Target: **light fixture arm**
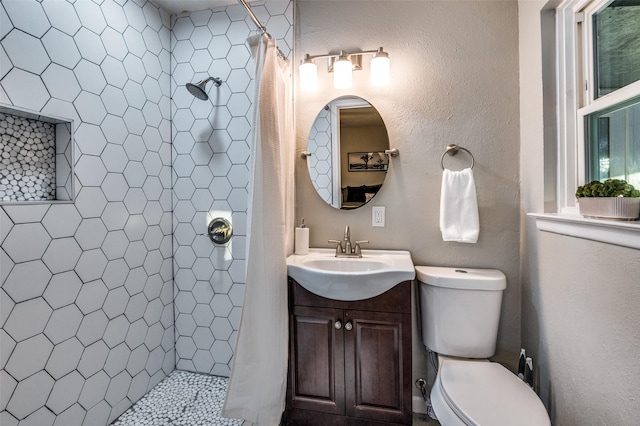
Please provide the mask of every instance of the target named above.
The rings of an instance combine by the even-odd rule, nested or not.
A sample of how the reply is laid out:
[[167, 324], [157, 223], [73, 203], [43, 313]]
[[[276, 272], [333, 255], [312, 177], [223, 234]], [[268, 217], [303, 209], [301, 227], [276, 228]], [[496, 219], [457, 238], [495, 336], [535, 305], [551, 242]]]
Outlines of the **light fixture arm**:
[[383, 51], [381, 46], [379, 49], [369, 50], [354, 52], [347, 52], [342, 50], [338, 53], [332, 54], [325, 54], [313, 55], [305, 54], [305, 57], [303, 61], [319, 59], [326, 58], [331, 58], [336, 59], [342, 55], [353, 56], [358, 56], [362, 55], [369, 54], [373, 55], [381, 51]]

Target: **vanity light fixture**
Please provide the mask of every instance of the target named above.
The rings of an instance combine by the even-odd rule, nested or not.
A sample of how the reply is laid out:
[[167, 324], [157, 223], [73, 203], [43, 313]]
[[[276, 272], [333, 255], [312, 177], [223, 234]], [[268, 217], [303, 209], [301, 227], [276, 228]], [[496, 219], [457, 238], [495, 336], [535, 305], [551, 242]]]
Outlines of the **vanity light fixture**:
[[370, 84], [375, 87], [380, 87], [389, 85], [390, 73], [390, 62], [388, 54], [381, 47], [374, 55], [371, 61], [371, 67]]
[[353, 65], [348, 55], [343, 50], [337, 60], [333, 65], [334, 79], [334, 87], [337, 89], [348, 89], [352, 87], [352, 83]]
[[299, 73], [301, 89], [304, 91], [313, 91], [317, 90], [318, 86], [318, 80], [317, 67], [315, 63], [311, 57], [307, 54], [299, 67]]
[[388, 53], [386, 53], [381, 46], [380, 49], [349, 53], [341, 50], [339, 54], [334, 54], [312, 55], [306, 54], [299, 67], [300, 86], [302, 91], [315, 91], [318, 87], [318, 80], [317, 67], [315, 63], [315, 59], [328, 58], [328, 72], [334, 72], [334, 87], [337, 89], [347, 89], [352, 87], [353, 71], [362, 69], [362, 56], [368, 54], [373, 55], [371, 62], [371, 67], [370, 84], [375, 87], [388, 86], [390, 79], [389, 66], [390, 62]]

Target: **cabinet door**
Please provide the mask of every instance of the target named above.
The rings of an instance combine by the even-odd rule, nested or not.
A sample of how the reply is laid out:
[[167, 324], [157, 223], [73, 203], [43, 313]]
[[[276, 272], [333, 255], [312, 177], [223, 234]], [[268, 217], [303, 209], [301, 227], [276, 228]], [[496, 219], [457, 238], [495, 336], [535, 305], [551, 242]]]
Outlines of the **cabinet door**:
[[344, 341], [342, 323], [343, 311], [338, 309], [294, 306], [290, 319], [290, 355], [289, 400], [292, 408], [311, 410], [334, 414], [344, 415], [345, 411], [344, 402]]
[[345, 329], [345, 357], [346, 415], [352, 417], [405, 424], [411, 424], [411, 323], [409, 314], [369, 312], [365, 311], [344, 311]]

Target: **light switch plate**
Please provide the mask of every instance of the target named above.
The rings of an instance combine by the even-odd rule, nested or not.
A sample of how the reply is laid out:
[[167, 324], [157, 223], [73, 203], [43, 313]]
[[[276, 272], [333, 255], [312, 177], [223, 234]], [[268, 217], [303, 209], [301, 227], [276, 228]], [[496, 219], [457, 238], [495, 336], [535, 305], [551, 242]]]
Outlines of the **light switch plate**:
[[385, 207], [383, 206], [376, 206], [372, 207], [372, 226], [375, 227], [384, 227], [385, 225]]

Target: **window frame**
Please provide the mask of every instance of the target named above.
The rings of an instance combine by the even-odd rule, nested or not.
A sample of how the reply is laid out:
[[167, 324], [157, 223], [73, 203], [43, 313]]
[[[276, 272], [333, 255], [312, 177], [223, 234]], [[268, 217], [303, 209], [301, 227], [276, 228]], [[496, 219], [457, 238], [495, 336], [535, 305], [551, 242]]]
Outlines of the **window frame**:
[[558, 127], [558, 154], [557, 211], [561, 214], [579, 214], [574, 193], [578, 186], [585, 184], [586, 170], [586, 161], [585, 120], [588, 115], [640, 95], [640, 80], [595, 99], [592, 16], [596, 12], [613, 0], [565, 0], [556, 9], [556, 38]]

